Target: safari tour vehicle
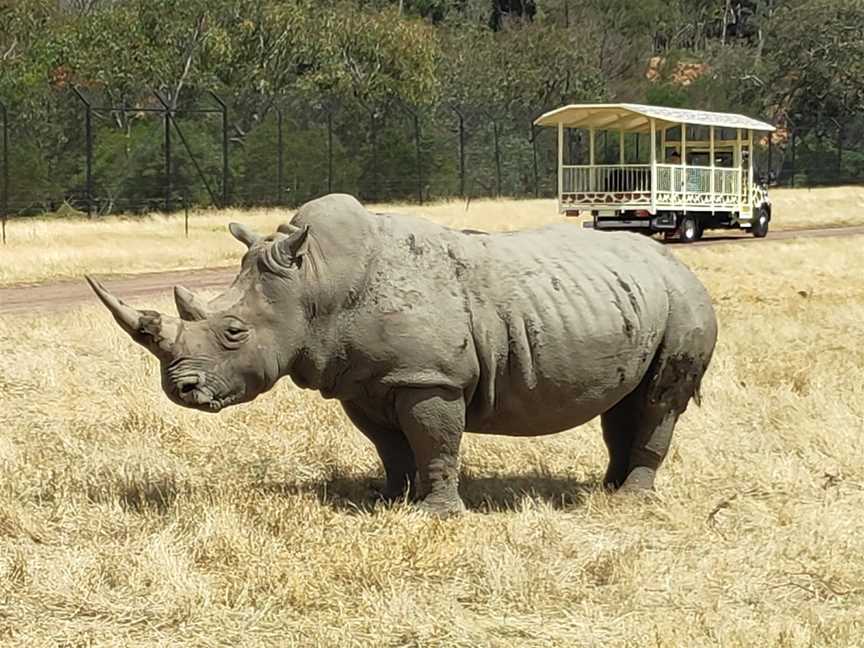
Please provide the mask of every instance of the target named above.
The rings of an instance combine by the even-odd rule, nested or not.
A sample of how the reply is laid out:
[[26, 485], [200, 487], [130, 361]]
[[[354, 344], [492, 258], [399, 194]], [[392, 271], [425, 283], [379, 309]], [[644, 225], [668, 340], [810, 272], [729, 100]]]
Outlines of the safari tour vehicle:
[[589, 212], [594, 218], [584, 226], [599, 229], [640, 231], [648, 235], [662, 231], [668, 239], [677, 235], [684, 242], [697, 241], [707, 229], [747, 229], [756, 237], [766, 236], [771, 218], [771, 205], [764, 181], [754, 182], [753, 146], [754, 132], [773, 132], [775, 127], [743, 115], [623, 103], [617, 104], [576, 104], [564, 106], [540, 116], [534, 123], [541, 126], [558, 127], [558, 211], [572, 217]]

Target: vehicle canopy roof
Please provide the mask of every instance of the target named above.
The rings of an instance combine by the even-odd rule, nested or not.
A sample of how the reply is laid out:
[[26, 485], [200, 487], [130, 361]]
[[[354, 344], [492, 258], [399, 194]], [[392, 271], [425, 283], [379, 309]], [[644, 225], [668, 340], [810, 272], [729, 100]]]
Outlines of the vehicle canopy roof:
[[650, 132], [650, 119], [655, 119], [658, 127], [666, 128], [682, 124], [734, 128], [771, 132], [775, 130], [773, 126], [746, 116], [737, 114], [625, 103], [616, 104], [573, 104], [561, 107], [541, 115], [534, 123], [540, 126], [556, 126], [561, 123], [567, 128], [591, 128], [646, 133]]

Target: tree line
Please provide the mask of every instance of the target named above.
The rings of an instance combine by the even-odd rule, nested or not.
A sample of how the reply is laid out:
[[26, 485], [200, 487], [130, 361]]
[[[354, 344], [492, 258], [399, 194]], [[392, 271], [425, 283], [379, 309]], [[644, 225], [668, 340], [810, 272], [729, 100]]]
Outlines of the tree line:
[[[545, 111], [569, 102], [628, 101], [746, 113], [779, 125], [772, 166], [789, 180], [813, 183], [864, 179], [864, 3], [859, 0], [492, 0], [140, 0], [8, 0], [0, 6], [0, 100], [8, 112], [10, 187], [6, 201], [15, 209], [49, 208], [62, 201], [79, 202], [85, 187], [83, 109], [72, 88], [93, 105], [93, 189], [101, 210], [134, 209], [162, 199], [166, 182], [186, 201], [209, 202], [226, 195], [234, 203], [279, 202], [294, 204], [330, 190], [350, 191], [367, 200], [429, 199], [442, 196], [549, 195], [554, 189], [554, 134], [533, 126], [533, 120]], [[182, 138], [166, 168], [166, 128]], [[223, 134], [218, 112], [193, 112], [226, 104], [229, 129]], [[227, 174], [223, 173], [220, 149], [224, 135], [229, 143]], [[174, 119], [160, 119], [160, 108]]]

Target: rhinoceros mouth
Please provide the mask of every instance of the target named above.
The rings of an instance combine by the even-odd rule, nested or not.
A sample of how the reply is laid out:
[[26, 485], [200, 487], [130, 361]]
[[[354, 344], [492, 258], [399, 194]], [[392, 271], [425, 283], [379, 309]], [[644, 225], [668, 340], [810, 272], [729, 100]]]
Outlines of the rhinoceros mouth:
[[211, 412], [216, 412], [243, 399], [246, 389], [235, 390], [233, 385], [217, 373], [208, 371], [208, 365], [213, 363], [205, 358], [181, 358], [172, 363], [168, 368], [166, 373], [170, 383], [169, 394], [178, 404], [202, 411]]
[[210, 411], [217, 412], [226, 407], [242, 400], [243, 394], [237, 394], [218, 399], [212, 399], [206, 405]]
[[184, 406], [207, 412], [218, 412], [228, 406], [234, 404], [243, 400], [244, 393], [232, 394], [225, 396], [218, 396], [205, 387], [191, 388], [187, 388], [176, 391], [178, 401]]

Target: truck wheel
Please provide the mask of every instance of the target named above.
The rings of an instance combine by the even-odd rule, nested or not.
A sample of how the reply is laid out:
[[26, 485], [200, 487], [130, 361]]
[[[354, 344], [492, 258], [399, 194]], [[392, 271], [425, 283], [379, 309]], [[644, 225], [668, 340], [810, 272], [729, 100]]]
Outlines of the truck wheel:
[[702, 230], [701, 223], [693, 216], [686, 215], [681, 218], [678, 229], [679, 240], [685, 243], [691, 243], [700, 240], [702, 236]]
[[751, 228], [752, 235], [757, 238], [764, 238], [768, 233], [770, 221], [767, 210], [761, 206], [756, 215], [756, 218]]

